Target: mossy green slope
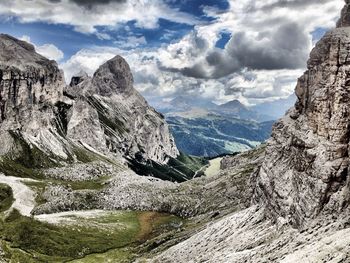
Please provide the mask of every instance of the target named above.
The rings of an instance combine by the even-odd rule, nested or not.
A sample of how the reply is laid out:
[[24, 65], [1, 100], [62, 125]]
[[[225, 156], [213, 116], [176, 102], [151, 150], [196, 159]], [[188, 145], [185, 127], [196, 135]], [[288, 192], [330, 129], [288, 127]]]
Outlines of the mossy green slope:
[[11, 206], [14, 200], [13, 195], [12, 189], [8, 185], [0, 183], [0, 212], [3, 212], [8, 210]]
[[[12, 262], [65, 262], [80, 258], [79, 262], [96, 262], [91, 259], [108, 258], [117, 262], [124, 262], [120, 259], [130, 259], [136, 252], [136, 245], [140, 244], [146, 239], [161, 230], [164, 231], [175, 222], [181, 220], [175, 217], [153, 212], [137, 212], [131, 211], [108, 212], [103, 216], [92, 218], [70, 217], [66, 224], [55, 225], [38, 221], [32, 218], [22, 216], [15, 210], [10, 215], [0, 222], [0, 234], [5, 257]], [[153, 216], [146, 216], [149, 213]]]

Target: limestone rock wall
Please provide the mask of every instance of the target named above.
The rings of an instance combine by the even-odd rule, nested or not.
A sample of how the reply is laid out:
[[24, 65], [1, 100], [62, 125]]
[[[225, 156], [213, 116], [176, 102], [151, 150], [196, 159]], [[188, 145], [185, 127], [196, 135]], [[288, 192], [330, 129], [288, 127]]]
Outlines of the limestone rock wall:
[[312, 51], [308, 63], [308, 70], [299, 78], [296, 89], [298, 100], [295, 106], [284, 118], [274, 125], [272, 137], [268, 142], [265, 160], [260, 170], [256, 192], [256, 201], [265, 203], [269, 212], [274, 218], [283, 217], [288, 218], [290, 222], [296, 226], [300, 226], [309, 218], [313, 218], [322, 213], [333, 213], [337, 215], [350, 204], [349, 147], [350, 131], [350, 39], [349, 6], [347, 1], [337, 28], [328, 33], [320, 40]]

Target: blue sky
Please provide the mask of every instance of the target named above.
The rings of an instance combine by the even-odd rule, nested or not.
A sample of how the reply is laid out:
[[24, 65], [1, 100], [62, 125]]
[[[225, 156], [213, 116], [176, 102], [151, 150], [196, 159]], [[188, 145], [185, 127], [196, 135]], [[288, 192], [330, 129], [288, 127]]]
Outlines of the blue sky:
[[334, 26], [344, 1], [342, 0], [183, 0], [2, 0], [0, 4], [0, 31], [28, 41], [35, 45], [38, 52], [57, 61], [64, 71], [68, 82], [71, 76], [82, 69], [91, 75], [101, 63], [117, 54], [124, 56], [131, 66], [135, 79], [135, 87], [145, 96], [156, 103], [165, 102], [179, 95], [195, 96], [221, 103], [236, 99], [248, 105], [256, 104], [288, 97], [293, 91], [297, 77], [305, 70], [308, 54], [315, 42]]
[[[162, 45], [178, 40], [194, 28], [195, 24], [180, 23], [161, 18], [158, 21], [158, 26], [154, 28], [144, 28], [137, 26], [134, 20], [119, 24], [116, 28], [111, 28], [107, 26], [97, 26], [98, 30], [109, 35], [112, 39], [102, 39], [95, 34], [90, 34], [82, 33], [74, 29], [75, 26], [57, 23], [57, 24], [42, 22], [21, 23], [20, 17], [13, 16], [3, 20], [0, 24], [0, 32], [10, 34], [16, 37], [20, 38], [25, 35], [30, 37], [31, 41], [37, 45], [43, 45], [47, 43], [52, 43], [65, 53], [65, 60], [69, 58], [83, 48], [87, 48], [93, 46], [117, 46], [116, 42], [124, 42], [126, 36], [144, 37], [146, 42], [138, 47], [156, 48]], [[215, 19], [205, 14], [202, 7], [206, 6], [216, 8], [223, 11], [228, 9], [229, 3], [225, 0], [176, 0], [167, 2], [170, 8], [186, 13], [196, 19], [196, 24], [209, 23]]]

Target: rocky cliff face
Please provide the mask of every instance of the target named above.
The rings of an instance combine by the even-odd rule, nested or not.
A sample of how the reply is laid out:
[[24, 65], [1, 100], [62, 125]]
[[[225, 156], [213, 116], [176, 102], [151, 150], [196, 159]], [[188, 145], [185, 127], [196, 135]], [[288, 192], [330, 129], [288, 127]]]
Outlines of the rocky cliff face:
[[320, 40], [312, 51], [308, 63], [308, 69], [298, 81], [296, 92], [298, 99], [295, 108], [291, 109], [287, 115], [274, 126], [272, 137], [268, 143], [265, 160], [259, 173], [256, 200], [265, 203], [275, 219], [282, 217], [286, 218], [296, 226], [300, 226], [309, 218], [314, 218], [321, 213], [332, 213], [336, 216], [349, 205], [350, 197], [349, 156], [350, 124], [350, 29], [350, 15], [349, 0], [345, 5], [337, 28], [329, 32]]
[[[28, 142], [36, 145], [40, 142], [43, 142], [43, 146], [49, 155], [55, 151], [59, 157], [67, 158], [67, 154], [60, 144], [56, 135], [57, 131], [55, 123], [58, 108], [54, 105], [63, 99], [64, 82], [63, 73], [59, 70], [56, 62], [51, 61], [36, 53], [33, 46], [25, 42], [16, 39], [10, 36], [1, 34], [0, 37], [0, 125], [1, 129], [0, 134], [0, 138], [4, 154], [9, 150], [15, 148], [21, 148], [12, 140], [10, 140], [8, 135], [10, 130], [12, 136], [24, 136]], [[49, 141], [53, 144], [45, 143]]]
[[73, 78], [69, 86], [65, 86], [63, 74], [59, 69], [56, 62], [51, 61], [36, 53], [33, 46], [10, 36], [1, 34], [0, 40], [0, 140], [3, 146], [1, 152], [3, 156], [20, 158], [24, 154], [24, 150], [33, 151], [34, 148], [48, 157], [48, 162], [71, 162], [78, 159], [77, 149], [92, 152], [98, 152], [104, 155], [137, 159], [141, 162], [151, 160], [160, 163], [166, 163], [170, 157], [176, 157], [178, 152], [168, 128], [162, 116], [149, 106], [143, 98], [133, 87], [133, 78], [129, 67], [125, 60], [118, 56], [102, 65], [91, 78], [83, 73]]
[[[149, 159], [161, 163], [166, 163], [169, 157], [175, 157], [179, 154], [164, 118], [152, 108], [148, 104], [145, 100], [133, 87], [133, 77], [128, 64], [122, 57], [117, 56], [101, 66], [95, 73], [92, 78], [85, 76], [74, 77], [69, 88], [65, 92], [76, 101], [73, 105], [73, 120], [74, 125], [68, 125], [68, 136], [75, 141], [79, 140], [96, 148], [107, 148], [111, 152], [117, 152], [122, 153], [125, 157], [135, 158], [141, 161]], [[85, 129], [89, 129], [92, 126], [96, 127], [97, 133], [93, 136], [86, 135], [83, 139]], [[80, 112], [86, 112], [85, 116], [80, 114]], [[94, 120], [100, 122], [94, 124]], [[104, 139], [100, 138], [102, 135]]]

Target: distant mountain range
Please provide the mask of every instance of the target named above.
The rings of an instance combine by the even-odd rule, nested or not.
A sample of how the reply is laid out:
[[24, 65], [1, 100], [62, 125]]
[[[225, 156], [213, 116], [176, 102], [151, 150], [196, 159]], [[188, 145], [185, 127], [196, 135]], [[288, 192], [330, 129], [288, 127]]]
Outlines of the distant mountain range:
[[198, 156], [213, 157], [224, 154], [244, 151], [255, 147], [266, 140], [270, 135], [272, 126], [276, 119], [282, 116], [293, 104], [295, 99], [294, 95], [288, 98], [252, 107], [247, 107], [237, 100], [230, 101], [224, 104], [218, 105], [209, 100], [201, 99], [195, 99], [185, 96], [179, 96], [168, 102], [160, 104], [154, 104], [160, 112], [164, 114], [169, 125], [177, 146], [179, 150], [187, 154]]
[[166, 118], [175, 139], [176, 144], [179, 150], [187, 154], [198, 156], [213, 157], [224, 154], [240, 152], [254, 148], [270, 136], [273, 121], [265, 122], [261, 123], [231, 118], [215, 115], [208, 115], [206, 116], [191, 118], [186, 118], [178, 116], [170, 116]]
[[242, 104], [239, 100], [234, 100], [220, 105], [213, 103], [210, 99], [196, 98], [194, 99], [188, 96], [178, 96], [167, 102], [162, 102], [149, 100], [152, 105], [159, 111], [166, 115], [176, 116], [177, 115], [182, 116], [191, 112], [202, 112], [213, 113], [217, 115], [231, 117], [239, 119], [261, 122], [267, 121], [276, 120], [284, 115], [288, 109], [294, 105], [296, 98], [294, 93], [287, 98], [276, 100], [271, 102], [267, 102], [249, 107]]

